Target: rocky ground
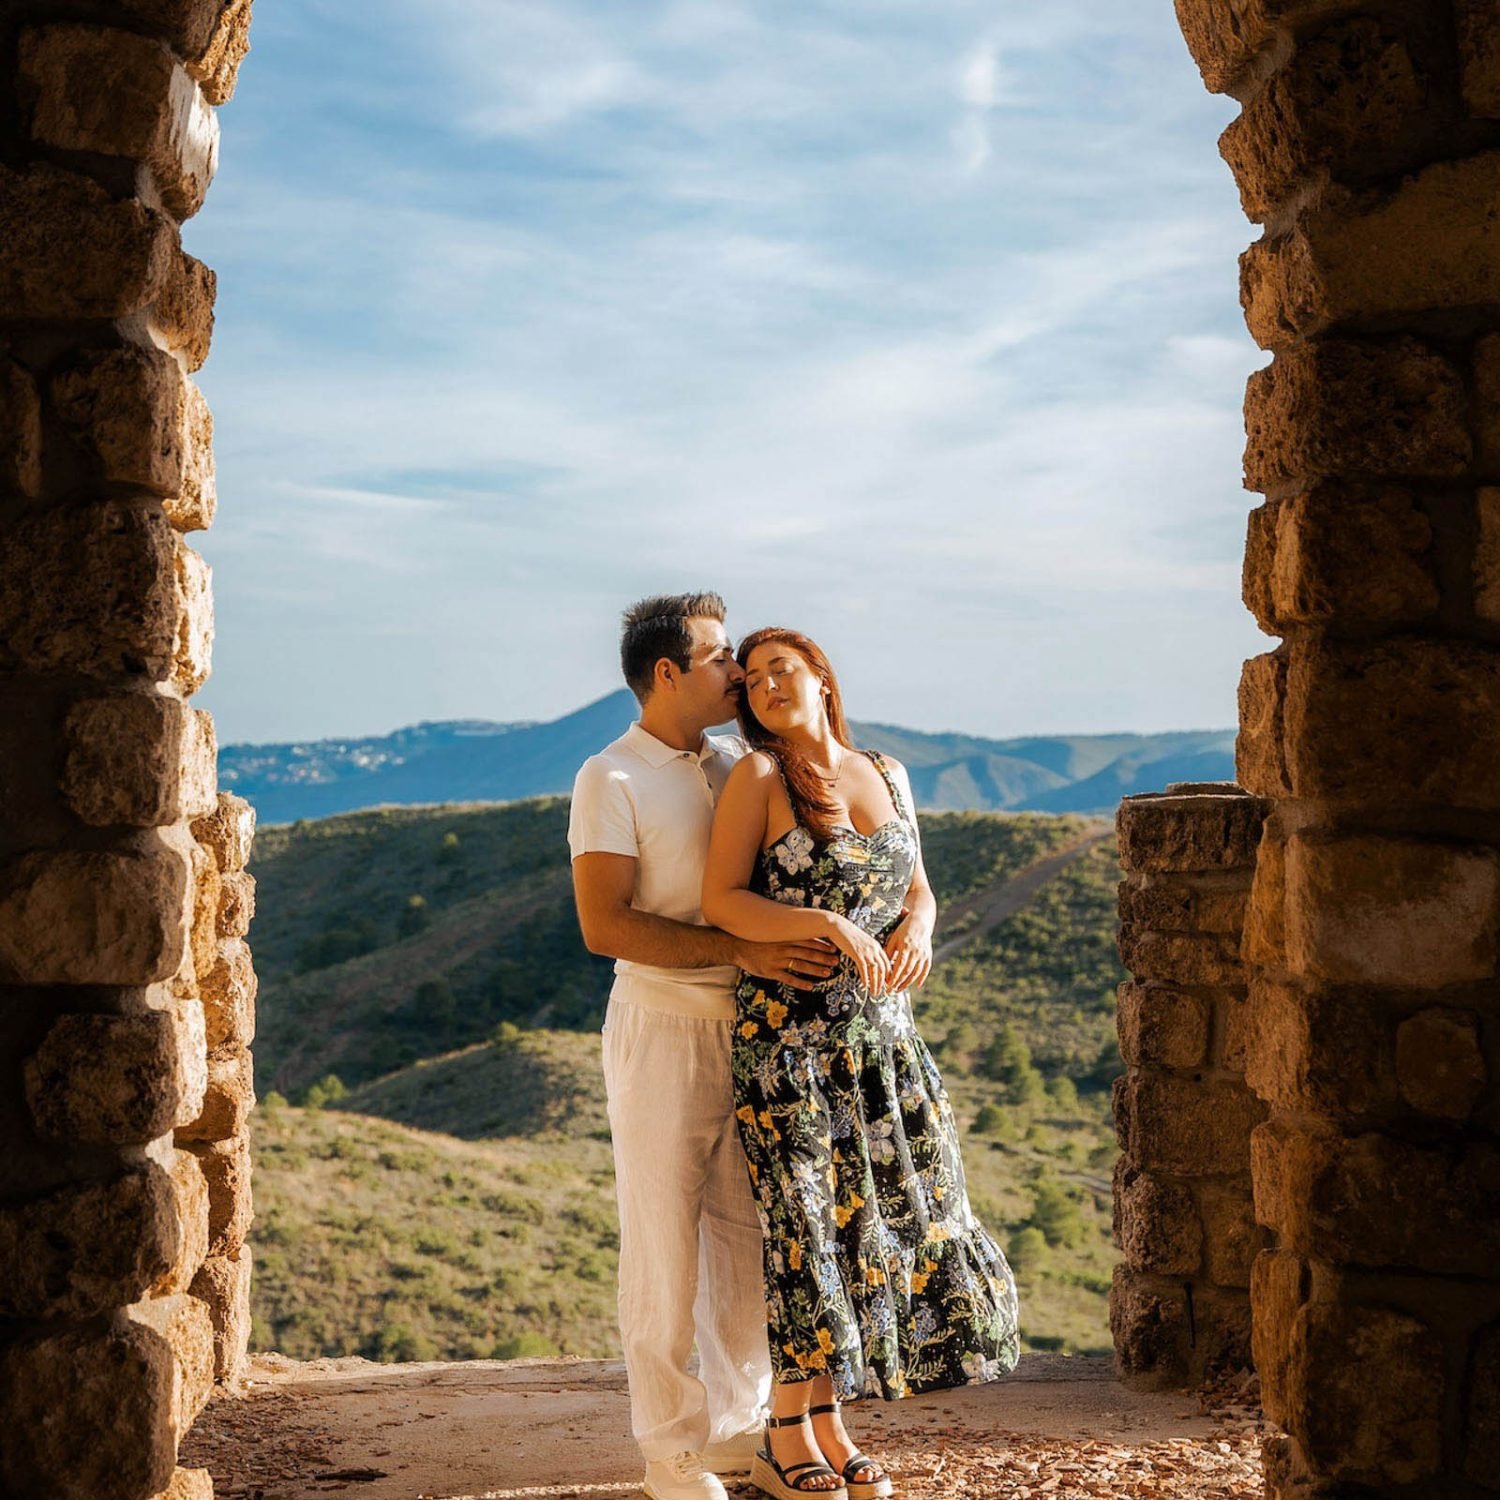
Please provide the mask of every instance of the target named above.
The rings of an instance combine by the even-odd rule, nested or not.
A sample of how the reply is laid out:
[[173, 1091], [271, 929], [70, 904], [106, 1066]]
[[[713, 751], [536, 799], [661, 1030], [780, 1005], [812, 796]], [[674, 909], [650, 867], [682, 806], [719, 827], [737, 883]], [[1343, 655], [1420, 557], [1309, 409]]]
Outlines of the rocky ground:
[[[218, 1500], [294, 1500], [341, 1493], [363, 1500], [501, 1500], [638, 1495], [640, 1465], [630, 1438], [623, 1366], [616, 1363], [570, 1360], [381, 1365], [354, 1358], [303, 1362], [256, 1355], [241, 1393], [215, 1397], [184, 1443], [180, 1464], [211, 1470]], [[1131, 1393], [1113, 1381], [1107, 1360], [1029, 1354], [1011, 1379], [987, 1386], [850, 1409], [849, 1425], [866, 1449], [886, 1463], [906, 1500], [1099, 1500], [1257, 1500], [1262, 1492], [1259, 1453], [1260, 1422], [1249, 1383], [1200, 1397]], [[730, 1494], [747, 1500], [759, 1493], [743, 1485]]]

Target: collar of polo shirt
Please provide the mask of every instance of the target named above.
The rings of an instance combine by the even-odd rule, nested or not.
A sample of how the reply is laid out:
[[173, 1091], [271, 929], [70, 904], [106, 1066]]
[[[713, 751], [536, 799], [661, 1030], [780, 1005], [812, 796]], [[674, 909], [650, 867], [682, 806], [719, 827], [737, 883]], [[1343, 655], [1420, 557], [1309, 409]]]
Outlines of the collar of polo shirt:
[[637, 721], [632, 723], [625, 737], [631, 748], [654, 768], [659, 768], [676, 758], [692, 758], [701, 761], [714, 753], [714, 746], [704, 734], [699, 751], [681, 750], [666, 744], [647, 731]]

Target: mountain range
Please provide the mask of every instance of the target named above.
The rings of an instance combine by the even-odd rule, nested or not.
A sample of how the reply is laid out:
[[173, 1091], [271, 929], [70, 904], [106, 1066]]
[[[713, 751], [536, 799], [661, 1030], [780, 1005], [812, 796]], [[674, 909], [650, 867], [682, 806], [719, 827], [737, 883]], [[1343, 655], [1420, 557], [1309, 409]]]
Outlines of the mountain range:
[[[262, 824], [286, 823], [375, 806], [497, 801], [568, 792], [581, 761], [624, 731], [638, 713], [632, 694], [622, 689], [556, 720], [506, 723], [478, 719], [420, 723], [383, 736], [276, 744], [233, 744], [219, 751], [219, 784], [253, 802]], [[931, 733], [878, 723], [851, 724], [857, 743], [897, 756], [908, 767], [919, 806], [935, 810], [1023, 811], [1109, 813], [1124, 795], [1163, 789], [1169, 782], [1233, 780], [1234, 729], [1138, 734], [1038, 736], [999, 740], [957, 733]]]

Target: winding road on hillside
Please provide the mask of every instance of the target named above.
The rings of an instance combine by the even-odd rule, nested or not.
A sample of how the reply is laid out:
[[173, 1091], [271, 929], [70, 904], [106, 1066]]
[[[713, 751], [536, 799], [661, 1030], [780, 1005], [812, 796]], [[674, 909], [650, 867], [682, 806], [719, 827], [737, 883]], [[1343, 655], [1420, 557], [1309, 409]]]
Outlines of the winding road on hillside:
[[1024, 908], [1048, 882], [1115, 831], [1113, 822], [1104, 820], [1091, 820], [1085, 831], [1072, 841], [1034, 861], [1006, 880], [954, 904], [944, 913], [943, 928], [950, 930], [961, 922], [966, 923], [963, 930], [939, 941], [933, 952], [933, 966], [953, 957], [978, 941], [997, 926]]

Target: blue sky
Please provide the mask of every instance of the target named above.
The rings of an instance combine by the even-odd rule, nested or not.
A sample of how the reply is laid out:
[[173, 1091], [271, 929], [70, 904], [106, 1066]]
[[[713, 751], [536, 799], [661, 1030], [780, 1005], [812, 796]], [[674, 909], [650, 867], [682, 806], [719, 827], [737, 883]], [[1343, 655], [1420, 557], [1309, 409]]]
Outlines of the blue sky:
[[216, 345], [199, 378], [215, 410], [221, 510], [213, 531], [194, 539], [214, 566], [218, 625], [214, 677], [197, 701], [215, 712], [222, 742], [378, 732], [426, 718], [551, 718], [615, 688], [617, 612], [643, 592], [717, 586], [729, 600], [731, 633], [786, 622], [817, 636], [835, 660], [855, 717], [999, 735], [1232, 725], [1239, 662], [1267, 646], [1238, 600], [1247, 494], [1239, 488], [1243, 380], [1263, 359], [1242, 330], [1235, 258], [1252, 236], [1214, 142], [1236, 106], [1204, 93], [1165, 0], [651, 3], [646, 0], [279, 0], [258, 10], [236, 97], [224, 110], [220, 175], [185, 241], [220, 274]]

